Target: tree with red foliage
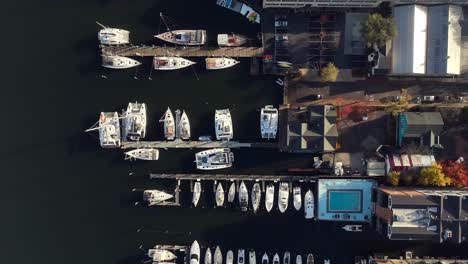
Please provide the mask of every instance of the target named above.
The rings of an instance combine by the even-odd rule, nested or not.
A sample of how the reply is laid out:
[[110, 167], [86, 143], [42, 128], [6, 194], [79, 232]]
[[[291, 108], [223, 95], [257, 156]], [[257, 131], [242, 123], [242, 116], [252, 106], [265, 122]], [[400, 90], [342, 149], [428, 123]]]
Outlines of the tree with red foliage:
[[452, 179], [452, 184], [459, 188], [462, 187], [468, 187], [468, 164], [458, 163], [454, 161], [447, 161], [442, 163], [443, 171], [446, 176]]

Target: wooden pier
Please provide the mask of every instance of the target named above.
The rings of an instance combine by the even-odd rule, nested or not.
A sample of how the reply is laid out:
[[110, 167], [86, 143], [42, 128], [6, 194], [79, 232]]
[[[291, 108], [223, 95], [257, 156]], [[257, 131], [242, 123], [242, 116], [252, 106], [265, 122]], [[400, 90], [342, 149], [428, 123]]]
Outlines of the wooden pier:
[[311, 182], [316, 182], [317, 178], [316, 176], [308, 176], [286, 175], [241, 175], [219, 174], [149, 174], [150, 179], [173, 179], [178, 181], [183, 180], [203, 180], [220, 181], [220, 180], [227, 181], [254, 181], [258, 182], [263, 181], [273, 181], [271, 182], [286, 181]]
[[120, 144], [122, 149], [137, 148], [160, 148], [164, 149], [175, 148], [200, 148], [204, 149], [215, 148], [276, 148], [278, 147], [277, 143], [242, 143], [235, 141], [185, 141], [178, 139], [171, 141], [134, 141], [136, 142], [129, 141], [124, 141]]
[[183, 57], [202, 57], [221, 56], [236, 57], [234, 58], [243, 57], [262, 57], [264, 53], [263, 47], [222, 47], [224, 48], [216, 47], [175, 47], [153, 46], [121, 46], [117, 47], [105, 46], [102, 49], [102, 55], [134, 56], [150, 57], [157, 56], [168, 56], [175, 55]]

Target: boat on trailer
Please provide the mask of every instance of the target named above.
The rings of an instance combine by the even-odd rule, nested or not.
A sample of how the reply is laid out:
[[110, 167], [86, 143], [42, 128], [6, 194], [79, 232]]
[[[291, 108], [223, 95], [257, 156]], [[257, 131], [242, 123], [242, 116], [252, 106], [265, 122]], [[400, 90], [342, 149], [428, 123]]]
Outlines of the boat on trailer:
[[270, 212], [272, 210], [274, 202], [274, 196], [275, 188], [273, 184], [269, 184], [266, 189], [265, 200], [265, 205], [267, 212]]
[[215, 129], [216, 139], [219, 140], [231, 140], [233, 137], [233, 126], [231, 116], [229, 109], [223, 109], [221, 110], [216, 110], [215, 113]]
[[101, 112], [99, 119], [93, 126], [84, 132], [89, 132], [93, 131], [98, 130], [99, 134], [99, 138], [100, 144], [102, 148], [119, 148], [121, 145], [121, 140], [120, 123], [119, 116], [117, 112]]
[[168, 107], [165, 113], [161, 119], [159, 121], [164, 123], [164, 135], [167, 141], [168, 140], [174, 140], [175, 138], [175, 123], [173, 114], [169, 107]]
[[217, 36], [217, 40], [218, 46], [223, 47], [236, 47], [244, 45], [247, 41], [247, 39], [245, 36], [231, 33], [232, 34], [218, 34]]
[[242, 181], [239, 188], [239, 204], [241, 208], [241, 211], [247, 211], [248, 209], [248, 191], [246, 186], [244, 182], [245, 181]]
[[207, 58], [205, 59], [206, 67], [207, 70], [216, 70], [229, 68], [234, 66], [240, 63], [240, 61], [227, 57], [210, 57], [212, 58]]
[[144, 190], [143, 193], [143, 201], [147, 203], [148, 203], [149, 206], [156, 205], [164, 202], [175, 197], [171, 194], [167, 193], [163, 191], [157, 190]]
[[283, 213], [287, 210], [288, 206], [289, 198], [289, 184], [285, 182], [281, 182], [279, 186], [278, 197], [278, 206], [281, 213]]
[[159, 57], [155, 56], [153, 60], [153, 66], [155, 70], [176, 70], [185, 68], [195, 64], [197, 63], [187, 59], [175, 56], [161, 56]]
[[266, 105], [265, 107], [261, 109], [260, 123], [261, 137], [264, 138], [268, 139], [272, 139], [276, 138], [278, 126], [278, 109], [273, 107], [272, 105]]
[[195, 154], [196, 161], [195, 159], [197, 169], [204, 170], [211, 170], [222, 169], [231, 167], [234, 160], [234, 156], [232, 152], [231, 152], [229, 148], [214, 148], [216, 149], [211, 149], [199, 152]]
[[136, 149], [126, 152], [125, 153], [125, 160], [137, 160], [135, 159], [150, 161], [158, 160], [159, 158], [159, 151], [158, 149], [150, 148], [138, 148], [140, 149]]
[[96, 23], [103, 28], [98, 32], [98, 39], [102, 45], [119, 45], [128, 44], [129, 42], [129, 36], [130, 32], [126, 30], [115, 28], [110, 28], [105, 26], [98, 22], [96, 22]]
[[145, 103], [140, 103], [137, 102], [133, 103], [129, 103], [123, 117], [124, 134], [128, 139], [137, 141], [145, 137], [146, 133], [147, 119], [146, 107]]
[[135, 67], [140, 65], [142, 64], [138, 61], [127, 57], [122, 56], [110, 55], [102, 55], [102, 67], [113, 69], [126, 69]]

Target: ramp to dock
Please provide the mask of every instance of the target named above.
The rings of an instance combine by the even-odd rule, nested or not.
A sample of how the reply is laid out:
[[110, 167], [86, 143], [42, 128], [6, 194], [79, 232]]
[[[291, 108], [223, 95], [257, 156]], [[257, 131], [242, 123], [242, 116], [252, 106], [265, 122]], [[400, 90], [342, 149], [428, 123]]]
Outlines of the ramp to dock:
[[234, 57], [262, 57], [264, 52], [263, 47], [187, 47], [176, 47], [154, 46], [121, 46], [117, 47], [109, 46], [104, 46], [102, 49], [102, 55], [108, 55], [129, 56], [127, 57], [136, 56], [150, 57], [157, 56], [173, 56], [175, 55], [183, 57], [209, 57], [214, 56], [219, 57], [223, 56]]
[[122, 149], [137, 148], [160, 148], [164, 149], [175, 148], [202, 148], [206, 149], [213, 148], [253, 148], [251, 147], [260, 148], [277, 148], [277, 143], [243, 143], [235, 141], [185, 141], [177, 139], [173, 141], [134, 141], [136, 142], [126, 141], [122, 142], [121, 147]]

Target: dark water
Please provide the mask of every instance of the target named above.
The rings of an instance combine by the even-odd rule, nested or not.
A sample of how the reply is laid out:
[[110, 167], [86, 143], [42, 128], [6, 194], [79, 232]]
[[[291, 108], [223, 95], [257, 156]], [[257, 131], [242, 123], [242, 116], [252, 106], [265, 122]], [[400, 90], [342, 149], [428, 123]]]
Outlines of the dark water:
[[[2, 64], [2, 103], [3, 123], [1, 134], [0, 166], [2, 170], [0, 226], [1, 230], [0, 263], [137, 263], [142, 252], [137, 249], [140, 244], [169, 243], [186, 244], [197, 238], [205, 244], [222, 244], [226, 246], [265, 249], [287, 249], [335, 256], [336, 260], [349, 260], [352, 254], [365, 254], [373, 249], [401, 253], [405, 243], [374, 242], [377, 238], [374, 233], [357, 235], [343, 234], [334, 223], [310, 223], [295, 215], [254, 216], [233, 210], [134, 207], [131, 188], [147, 188], [155, 185], [145, 175], [150, 172], [194, 172], [193, 150], [162, 151], [160, 161], [151, 163], [126, 163], [120, 150], [100, 150], [97, 140], [82, 131], [95, 122], [100, 111], [120, 110], [130, 101], [144, 101], [148, 104], [150, 123], [148, 139], [161, 138], [162, 130], [157, 121], [167, 106], [187, 109], [192, 125], [192, 135], [212, 134], [213, 109], [228, 107], [232, 110], [236, 138], [243, 141], [258, 140], [258, 109], [265, 104], [280, 104], [281, 93], [271, 77], [248, 77], [249, 69], [247, 59], [239, 67], [217, 72], [205, 72], [202, 64], [197, 67], [199, 82], [190, 69], [165, 73], [153, 72], [152, 81], [148, 80], [150, 60], [138, 72], [138, 80], [132, 79], [136, 71], [112, 72], [100, 69], [96, 36], [98, 29], [94, 21], [131, 30], [133, 42], [150, 44], [159, 24], [160, 10], [182, 25], [191, 25], [207, 29], [213, 34], [224, 32], [237, 32], [255, 36], [259, 28], [232, 12], [216, 7], [213, 1], [68, 1], [48, 0], [42, 1], [12, 1], [4, 4], [2, 51], [7, 63]], [[237, 150], [235, 167], [227, 173], [284, 173], [288, 167], [301, 167], [310, 164], [311, 156], [288, 155], [266, 150]], [[443, 247], [420, 243], [409, 243], [425, 255], [430, 250], [441, 252]], [[460, 247], [455, 247], [445, 253], [460, 252]], [[100, 78], [104, 73], [109, 79]]]

